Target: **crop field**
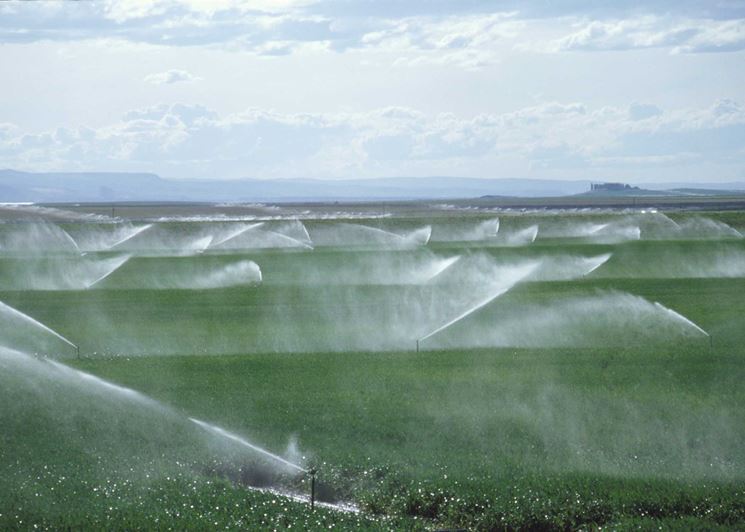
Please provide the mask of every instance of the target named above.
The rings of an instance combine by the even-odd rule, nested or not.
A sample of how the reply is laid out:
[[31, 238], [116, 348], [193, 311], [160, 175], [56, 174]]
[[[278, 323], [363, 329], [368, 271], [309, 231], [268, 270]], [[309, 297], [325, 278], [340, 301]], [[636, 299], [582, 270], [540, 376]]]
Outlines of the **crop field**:
[[[445, 529], [728, 529], [745, 526], [745, 212], [591, 208], [573, 210], [468, 208], [461, 205], [365, 205], [353, 206], [72, 206], [0, 205], [0, 529]], [[313, 477], [315, 507], [309, 504]]]

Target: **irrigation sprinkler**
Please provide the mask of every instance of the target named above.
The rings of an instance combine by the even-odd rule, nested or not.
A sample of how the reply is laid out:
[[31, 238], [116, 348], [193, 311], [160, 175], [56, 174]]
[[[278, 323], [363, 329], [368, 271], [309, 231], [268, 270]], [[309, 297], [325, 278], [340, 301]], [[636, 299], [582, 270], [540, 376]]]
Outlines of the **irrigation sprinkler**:
[[420, 349], [419, 346], [419, 339], [417, 339], [416, 342], [416, 351], [418, 354]]
[[310, 499], [311, 509], [313, 512], [315, 505], [315, 491], [317, 468], [311, 468], [308, 472], [311, 477], [311, 492]]

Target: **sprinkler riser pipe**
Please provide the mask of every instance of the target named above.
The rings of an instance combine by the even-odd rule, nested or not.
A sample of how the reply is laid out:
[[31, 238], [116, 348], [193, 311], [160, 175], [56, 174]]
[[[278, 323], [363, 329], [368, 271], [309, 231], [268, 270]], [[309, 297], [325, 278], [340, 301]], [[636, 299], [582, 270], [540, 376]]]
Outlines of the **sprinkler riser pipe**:
[[311, 480], [311, 497], [310, 495], [311, 510], [314, 511], [315, 505], [315, 493], [316, 475], [317, 471], [315, 469], [311, 469], [313, 470], [310, 470]]

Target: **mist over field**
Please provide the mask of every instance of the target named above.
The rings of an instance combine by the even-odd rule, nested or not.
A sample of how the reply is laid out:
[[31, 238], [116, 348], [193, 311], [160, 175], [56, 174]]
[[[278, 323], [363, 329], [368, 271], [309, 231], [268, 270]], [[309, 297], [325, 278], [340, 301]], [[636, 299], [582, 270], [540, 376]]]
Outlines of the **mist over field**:
[[[332, 523], [347, 520], [375, 529], [378, 518], [408, 520], [425, 512], [433, 522], [472, 523], [501, 516], [451, 505], [451, 496], [498, 505], [513, 490], [541, 490], [538, 499], [525, 499], [511, 519], [524, 525], [537, 500], [556, 500], [545, 515], [559, 523], [569, 502], [556, 495], [578, 482], [574, 515], [597, 522], [623, 522], [647, 505], [692, 520], [703, 515], [655, 499], [668, 492], [709, 512], [712, 493], [722, 501], [716, 523], [737, 522], [737, 494], [745, 474], [740, 393], [745, 221], [739, 213], [608, 209], [448, 211], [435, 207], [354, 210], [326, 205], [303, 207], [252, 204], [236, 211], [235, 207], [122, 207], [128, 218], [97, 213], [97, 207], [15, 205], [0, 223], [0, 327], [4, 407], [0, 414], [8, 431], [3, 457], [8, 489], [44, 493], [51, 481], [65, 485], [71, 511], [62, 511], [47, 502], [24, 506], [26, 519], [78, 523], [75, 508], [98, 506], [80, 486], [105, 483], [119, 510], [146, 520], [158, 507], [137, 492], [192, 484], [197, 498], [232, 500], [250, 487], [255, 501], [278, 491], [296, 500], [296, 520], [317, 514], [301, 505], [319, 473], [317, 500]], [[425, 487], [437, 503], [419, 496], [421, 487], [400, 493], [393, 487], [402, 481]], [[27, 471], [51, 467], [54, 473], [27, 483]], [[54, 454], [35, 436], [39, 432], [58, 442]], [[69, 461], [88, 464], [74, 477], [66, 472]]]
[[741, 1], [537, 1], [129, 0], [90, 2], [32, 2], [0, 1], [0, 529], [5, 530], [618, 530], [737, 530], [745, 528], [745, 105], [745, 4]]

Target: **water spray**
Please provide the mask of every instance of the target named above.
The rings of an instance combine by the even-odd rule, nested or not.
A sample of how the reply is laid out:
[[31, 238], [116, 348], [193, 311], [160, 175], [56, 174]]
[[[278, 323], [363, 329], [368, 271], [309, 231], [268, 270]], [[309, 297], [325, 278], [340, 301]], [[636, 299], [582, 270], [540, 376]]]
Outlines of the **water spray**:
[[298, 246], [307, 249], [313, 249], [313, 246], [296, 238], [280, 233], [276, 231], [268, 230], [263, 230], [269, 234], [278, 237], [282, 240], [287, 242], [294, 246]]
[[664, 311], [676, 319], [693, 328], [704, 335], [709, 338], [709, 342], [710, 348], [713, 347], [713, 338], [708, 332], [688, 318], [677, 312], [665, 306], [658, 302], [654, 302], [654, 305], [658, 308]]
[[82, 255], [80, 248], [77, 243], [67, 231], [61, 227], [57, 226], [61, 231], [66, 240], [71, 244], [76, 252]]
[[44, 358], [45, 363], [68, 375], [74, 375], [76, 378], [88, 383], [100, 389], [104, 389], [142, 404], [146, 404], [162, 411], [167, 411], [168, 407], [157, 401], [133, 389], [122, 386], [106, 380], [89, 373], [73, 368], [67, 365], [52, 359]]
[[296, 220], [302, 230], [304, 234], [304, 236], [308, 243], [312, 246], [312, 240], [308, 231], [305, 225], [300, 220]]
[[469, 308], [440, 326], [416, 340], [417, 353], [419, 350], [419, 343], [435, 335], [457, 323], [484, 307], [502, 295], [507, 292], [519, 282], [528, 276], [536, 270], [540, 263], [536, 262], [531, 264], [521, 272], [519, 276], [511, 282], [505, 286], [501, 287], [494, 292], [490, 294], [485, 298], [479, 301]]
[[266, 222], [261, 222], [245, 225], [223, 236], [216, 241], [211, 242], [211, 246], [214, 247], [219, 246], [245, 233], [250, 230], [258, 228], [264, 225]]
[[244, 446], [298, 472], [310, 475], [311, 486], [310, 501], [312, 511], [315, 507], [315, 497], [317, 468], [306, 469], [250, 442], [241, 437], [222, 428], [191, 417], [188, 419], [207, 431], [215, 434]]
[[130, 256], [123, 256], [114, 266], [102, 275], [101, 275], [96, 279], [86, 285], [85, 288], [89, 289], [105, 280], [122, 266], [130, 260]]
[[608, 253], [603, 255], [602, 255], [585, 259], [587, 263], [588, 262], [592, 264], [589, 270], [582, 275], [587, 276], [599, 268], [607, 262], [611, 257], [613, 253]]
[[153, 223], [135, 228], [130, 234], [124, 237], [112, 244], [108, 246], [108, 249], [112, 249], [132, 239], [139, 234], [153, 227]]
[[[133, 389], [113, 383], [89, 373], [84, 372], [52, 359], [44, 358], [39, 363], [46, 364], [67, 376], [72, 376], [87, 383], [101, 391], [112, 392], [128, 399], [157, 409], [162, 412], [178, 415], [178, 413], [167, 406]], [[306, 469], [249, 442], [244, 439], [217, 426], [192, 418], [188, 419], [195, 424], [212, 434], [247, 447], [310, 477], [310, 502], [311, 510], [315, 510], [317, 468]], [[30, 356], [0, 346], [0, 355], [6, 352], [15, 353], [31, 360]]]
[[509, 290], [511, 286], [506, 287], [508, 288], [501, 288], [496, 292], [483, 299], [464, 312], [461, 313], [451, 320], [440, 326], [435, 330], [424, 335], [416, 341], [417, 351], [419, 350], [419, 342], [423, 341], [446, 329], [452, 325], [454, 325], [463, 319], [466, 318], [481, 308], [487, 305]]
[[427, 334], [416, 340], [417, 352], [419, 352], [419, 343], [427, 339], [448, 328], [458, 322], [464, 319], [473, 313], [485, 306], [498, 297], [508, 291], [511, 287], [503, 288], [473, 306], [464, 312]]
[[41, 322], [22, 312], [0, 301], [0, 311], [4, 311], [40, 329], [49, 333], [75, 349], [77, 357], [79, 358], [79, 347], [68, 339]]
[[426, 278], [425, 282], [431, 282], [438, 277], [448, 270], [456, 263], [461, 260], [461, 255], [457, 255], [449, 258], [440, 260], [435, 270]]
[[310, 471], [275, 454], [269, 451], [249, 442], [243, 438], [222, 428], [200, 420], [190, 417], [189, 420], [206, 430], [227, 439], [235, 442], [267, 457], [301, 473], [310, 473]]
[[360, 224], [342, 223], [341, 226], [350, 228], [354, 230], [364, 231], [371, 235], [375, 235], [382, 238], [389, 243], [393, 242], [407, 246], [425, 245], [430, 241], [432, 230], [431, 226], [426, 226], [412, 231], [403, 235], [390, 231], [376, 227]]

